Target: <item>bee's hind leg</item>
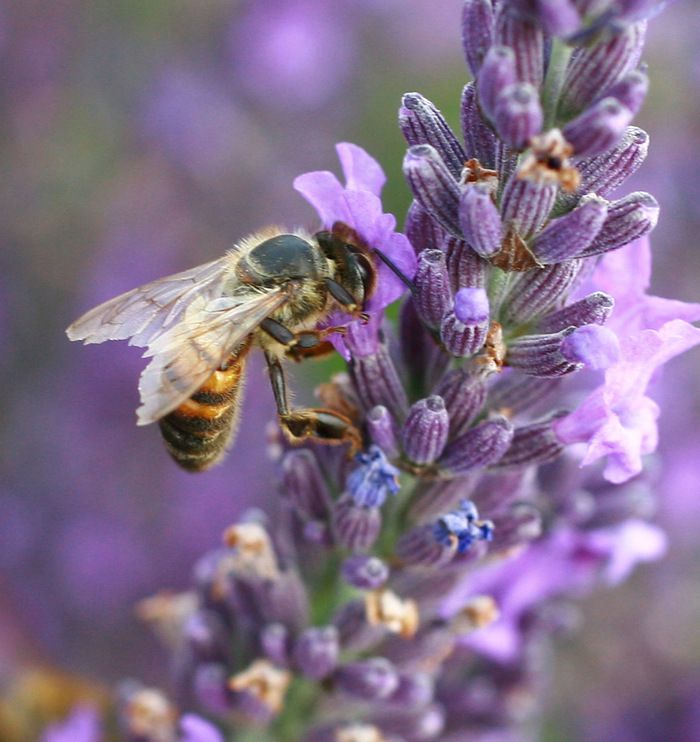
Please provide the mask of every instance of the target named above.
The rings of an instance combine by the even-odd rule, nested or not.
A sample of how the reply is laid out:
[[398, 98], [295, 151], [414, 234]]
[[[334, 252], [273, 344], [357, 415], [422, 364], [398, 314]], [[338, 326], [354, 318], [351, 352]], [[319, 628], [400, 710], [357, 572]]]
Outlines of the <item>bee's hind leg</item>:
[[299, 443], [307, 439], [313, 439], [321, 443], [332, 445], [350, 444], [349, 456], [354, 456], [362, 447], [362, 439], [359, 431], [347, 417], [334, 411], [320, 408], [305, 408], [290, 410], [288, 402], [285, 377], [280, 361], [267, 353], [265, 355], [280, 423], [285, 434], [292, 443]]

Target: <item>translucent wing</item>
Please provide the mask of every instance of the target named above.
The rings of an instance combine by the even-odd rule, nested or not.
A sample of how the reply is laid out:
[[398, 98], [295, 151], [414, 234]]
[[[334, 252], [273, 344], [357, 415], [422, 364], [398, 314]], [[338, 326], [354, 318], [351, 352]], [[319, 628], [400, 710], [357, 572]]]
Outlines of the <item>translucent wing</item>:
[[92, 309], [77, 320], [66, 330], [70, 340], [83, 340], [85, 344], [101, 343], [107, 340], [131, 339], [129, 344], [144, 347], [167, 328], [175, 325], [192, 303], [202, 297], [209, 299], [219, 296], [228, 271], [235, 263], [235, 257], [229, 254], [212, 262], [151, 282], [112, 299]]
[[178, 323], [155, 336], [144, 355], [153, 358], [140, 377], [139, 388], [142, 405], [137, 411], [139, 426], [152, 423], [174, 410], [206, 382], [213, 372], [224, 364], [230, 355], [262, 321], [287, 300], [288, 294], [283, 286], [266, 291], [241, 290], [234, 296], [208, 300], [201, 296], [191, 303]]

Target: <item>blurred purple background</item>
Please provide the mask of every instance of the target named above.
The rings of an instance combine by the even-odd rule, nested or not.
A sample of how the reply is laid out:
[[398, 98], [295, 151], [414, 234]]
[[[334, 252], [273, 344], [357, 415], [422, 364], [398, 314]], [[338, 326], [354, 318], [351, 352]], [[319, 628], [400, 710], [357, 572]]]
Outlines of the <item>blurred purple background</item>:
[[[0, 329], [3, 414], [0, 419], [0, 697], [0, 725], [21, 692], [18, 682], [29, 668], [50, 667], [108, 685], [127, 675], [164, 683], [168, 663], [147, 630], [133, 618], [133, 602], [159, 589], [185, 587], [194, 558], [213, 544], [239, 511], [276, 495], [266, 462], [265, 423], [273, 417], [271, 398], [259, 361], [251, 365], [239, 442], [223, 466], [196, 478], [179, 472], [164, 452], [156, 429], [135, 427], [140, 352], [121, 343], [85, 348], [68, 343], [63, 330], [82, 310], [140, 283], [217, 257], [243, 234], [270, 223], [314, 226], [312, 213], [291, 188], [292, 177], [308, 169], [335, 168], [334, 142], [354, 140], [382, 161], [389, 177], [385, 204], [400, 216], [409, 202], [399, 169], [404, 146], [394, 120], [401, 93], [418, 89], [456, 122], [460, 89], [466, 80], [459, 41], [459, 0], [265, 0], [250, 2], [154, 0], [147, 2], [5, 0], [0, 5], [0, 153], [3, 177], [0, 183]], [[582, 632], [559, 647], [546, 725], [547, 739], [667, 739], [700, 738], [700, 645], [695, 628], [700, 620], [700, 463], [698, 351], [673, 362], [655, 389], [663, 407], [660, 455], [650, 465], [659, 468], [659, 518], [670, 534], [670, 553], [665, 562], [640, 570], [625, 587], [593, 597], [583, 608]], [[700, 301], [700, 9], [694, 0], [679, 0], [652, 23], [645, 57], [650, 66], [651, 94], [637, 123], [651, 133], [651, 155], [629, 188], [652, 191], [662, 205], [661, 221], [654, 235], [654, 294]], [[319, 370], [312, 364], [292, 371], [303, 400]]]

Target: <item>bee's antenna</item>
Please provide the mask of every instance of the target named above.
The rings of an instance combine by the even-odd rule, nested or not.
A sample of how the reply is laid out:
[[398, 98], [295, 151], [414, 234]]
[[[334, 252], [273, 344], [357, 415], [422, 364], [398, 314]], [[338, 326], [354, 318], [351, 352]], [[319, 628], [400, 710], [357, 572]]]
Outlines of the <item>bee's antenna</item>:
[[416, 291], [416, 287], [412, 280], [407, 277], [393, 262], [392, 260], [377, 248], [372, 248], [372, 252], [406, 285], [413, 296]]

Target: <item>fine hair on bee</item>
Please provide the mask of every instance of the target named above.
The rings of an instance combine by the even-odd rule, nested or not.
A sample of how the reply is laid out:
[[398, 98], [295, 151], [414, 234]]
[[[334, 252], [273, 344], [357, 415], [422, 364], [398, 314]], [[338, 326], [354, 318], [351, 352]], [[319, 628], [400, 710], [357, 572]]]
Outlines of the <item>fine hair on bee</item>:
[[325, 408], [291, 408], [283, 364], [286, 359], [301, 360], [333, 351], [328, 336], [345, 330], [344, 326], [318, 327], [336, 308], [351, 318], [367, 320], [364, 308], [376, 284], [375, 254], [349, 226], [337, 222], [332, 229], [313, 233], [272, 227], [244, 238], [220, 259], [146, 284], [110, 300], [87, 312], [67, 329], [68, 338], [89, 344], [128, 338], [130, 344], [145, 348], [144, 357], [151, 359], [139, 379], [140, 406], [136, 412], [139, 426], [157, 422], [169, 453], [180, 466], [189, 471], [203, 471], [220, 461], [235, 438], [249, 353], [256, 346], [264, 353], [281, 428], [293, 444], [310, 438], [326, 444], [349, 443], [352, 454], [362, 446], [360, 433], [343, 413]]

